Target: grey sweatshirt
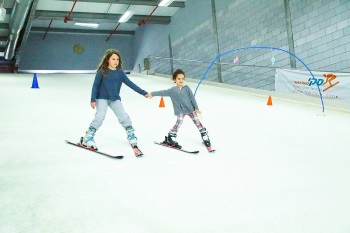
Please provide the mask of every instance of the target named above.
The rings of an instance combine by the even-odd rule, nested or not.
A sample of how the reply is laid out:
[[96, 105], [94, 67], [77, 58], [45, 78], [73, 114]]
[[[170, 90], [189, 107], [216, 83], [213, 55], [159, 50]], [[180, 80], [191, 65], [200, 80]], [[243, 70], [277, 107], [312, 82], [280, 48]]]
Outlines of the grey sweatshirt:
[[198, 107], [197, 103], [191, 89], [186, 85], [180, 89], [179, 87], [175, 86], [167, 90], [156, 91], [152, 92], [151, 93], [152, 96], [162, 96], [166, 97], [166, 96], [170, 97], [173, 105], [175, 115], [185, 114], [189, 114], [194, 112]]

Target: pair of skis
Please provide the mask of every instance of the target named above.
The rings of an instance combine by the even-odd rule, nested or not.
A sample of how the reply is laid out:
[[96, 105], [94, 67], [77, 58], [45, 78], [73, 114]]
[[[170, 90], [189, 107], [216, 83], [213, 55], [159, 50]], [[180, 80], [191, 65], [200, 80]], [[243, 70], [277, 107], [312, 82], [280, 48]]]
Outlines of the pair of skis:
[[[125, 157], [122, 155], [112, 155], [107, 153], [101, 152], [96, 149], [90, 148], [85, 146], [80, 143], [76, 143], [66, 140], [65, 140], [68, 144], [72, 145], [91, 151], [110, 158], [118, 159], [122, 159]], [[187, 153], [196, 154], [200, 152], [198, 151], [192, 151], [188, 150], [173, 146], [165, 142], [159, 142], [155, 141], [154, 143], [158, 145], [159, 145], [173, 149]], [[143, 155], [142, 151], [136, 146], [132, 146], [132, 148], [136, 157], [139, 157]], [[216, 152], [210, 146], [206, 146], [207, 149], [209, 153]]]
[[[68, 144], [72, 145], [88, 150], [99, 154], [110, 158], [118, 159], [122, 159], [125, 157], [122, 155], [112, 155], [107, 153], [101, 152], [96, 149], [95, 149], [88, 147], [85, 146], [80, 143], [76, 143], [65, 140]], [[136, 146], [132, 146], [132, 148], [136, 157], [139, 157], [143, 155], [142, 151]]]

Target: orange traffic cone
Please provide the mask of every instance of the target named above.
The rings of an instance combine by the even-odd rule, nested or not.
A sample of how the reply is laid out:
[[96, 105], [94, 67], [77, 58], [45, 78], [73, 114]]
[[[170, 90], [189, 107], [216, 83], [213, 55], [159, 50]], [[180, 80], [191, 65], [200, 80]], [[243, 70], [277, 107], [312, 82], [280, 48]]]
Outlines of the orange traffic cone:
[[268, 106], [272, 106], [272, 98], [273, 97], [269, 96], [267, 103]]
[[164, 102], [164, 100], [162, 96], [160, 102], [159, 107], [165, 107]]

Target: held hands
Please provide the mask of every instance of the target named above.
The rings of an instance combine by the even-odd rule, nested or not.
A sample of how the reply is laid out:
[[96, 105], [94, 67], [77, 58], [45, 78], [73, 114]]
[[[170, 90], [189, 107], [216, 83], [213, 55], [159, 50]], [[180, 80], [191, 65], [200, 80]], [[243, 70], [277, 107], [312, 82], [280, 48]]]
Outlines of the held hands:
[[145, 96], [145, 98], [147, 98], [151, 99], [152, 97], [153, 96], [149, 93], [148, 92]]
[[194, 111], [198, 114], [202, 114], [202, 112], [198, 109], [197, 109]]

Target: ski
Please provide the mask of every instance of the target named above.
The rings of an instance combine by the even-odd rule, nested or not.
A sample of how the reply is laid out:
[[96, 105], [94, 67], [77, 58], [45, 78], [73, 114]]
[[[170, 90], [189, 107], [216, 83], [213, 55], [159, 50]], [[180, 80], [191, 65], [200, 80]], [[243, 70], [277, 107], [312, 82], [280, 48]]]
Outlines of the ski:
[[211, 153], [215, 152], [215, 149], [211, 149], [213, 148], [210, 146], [206, 146], [204, 142], [203, 143], [204, 147], [205, 146], [209, 153]]
[[89, 148], [85, 146], [80, 143], [74, 143], [67, 140], [65, 140], [65, 142], [71, 145], [72, 145], [88, 150], [99, 154], [102, 155], [109, 157], [109, 158], [122, 159], [125, 157], [121, 155], [119, 155], [119, 156], [107, 154], [108, 153], [101, 152], [92, 148]]
[[215, 152], [215, 149], [211, 149], [213, 148], [210, 146], [206, 146], [207, 149], [209, 153], [211, 153]]
[[170, 145], [163, 142], [160, 142], [154, 141], [154, 143], [159, 145], [163, 146], [177, 150], [187, 153], [196, 154], [200, 152], [198, 151], [193, 151], [183, 150], [185, 149], [175, 147]]
[[132, 148], [136, 157], [139, 157], [143, 155], [143, 153], [137, 146], [133, 146], [131, 145]]

